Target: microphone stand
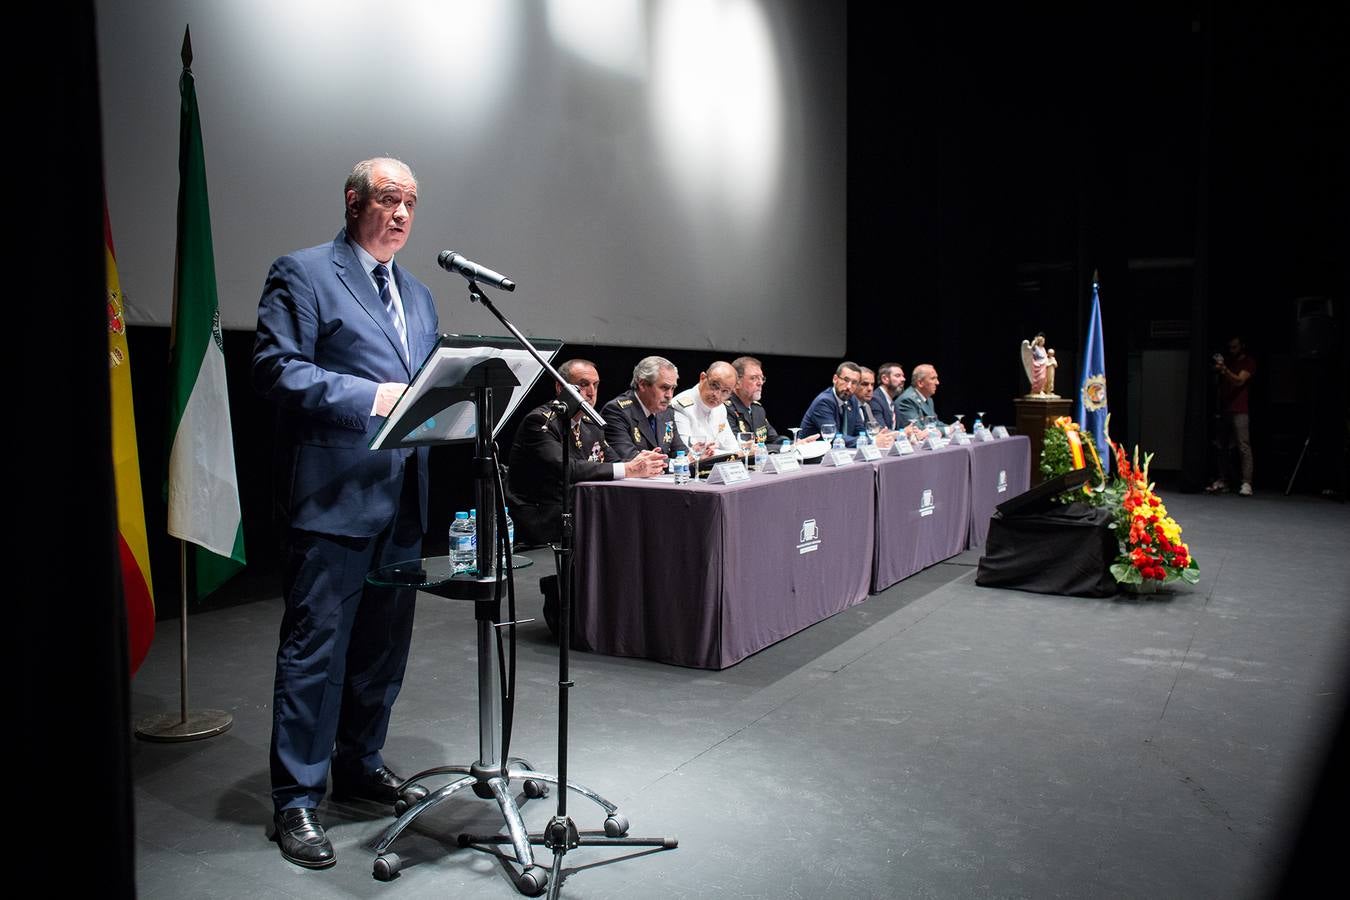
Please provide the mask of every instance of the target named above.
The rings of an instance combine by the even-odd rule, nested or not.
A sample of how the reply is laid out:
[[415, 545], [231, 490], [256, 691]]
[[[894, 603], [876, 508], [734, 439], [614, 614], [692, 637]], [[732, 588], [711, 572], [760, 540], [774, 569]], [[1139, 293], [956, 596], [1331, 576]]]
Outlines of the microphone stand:
[[[569, 690], [575, 685], [570, 679], [570, 642], [573, 621], [572, 578], [574, 527], [571, 500], [571, 455], [567, 440], [572, 418], [580, 411], [597, 426], [604, 427], [604, 419], [495, 306], [474, 280], [469, 279], [470, 300], [479, 303], [507, 328], [520, 344], [552, 377], [561, 390], [559, 397], [550, 404], [559, 415], [563, 428], [561, 542], [551, 546], [554, 552], [559, 594], [558, 771], [555, 779], [531, 771], [530, 778], [557, 783], [556, 812], [542, 832], [529, 834], [529, 841], [552, 850], [554, 855], [547, 886], [549, 900], [555, 900], [560, 895], [563, 858], [569, 850], [585, 845], [645, 846], [672, 849], [678, 846], [677, 838], [628, 838], [629, 821], [617, 807], [589, 789], [568, 781], [568, 756]], [[607, 813], [602, 830], [580, 831], [567, 813], [567, 795], [570, 788], [600, 805]], [[508, 843], [510, 835], [483, 836], [466, 834], [459, 837], [459, 845]]]

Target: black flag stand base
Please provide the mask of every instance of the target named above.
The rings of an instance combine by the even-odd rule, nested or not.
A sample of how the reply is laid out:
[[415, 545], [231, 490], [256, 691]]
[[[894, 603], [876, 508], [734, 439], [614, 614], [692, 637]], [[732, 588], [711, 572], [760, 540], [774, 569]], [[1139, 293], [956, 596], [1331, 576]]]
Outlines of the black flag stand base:
[[212, 709], [199, 709], [183, 715], [166, 713], [142, 719], [137, 725], [136, 736], [142, 740], [165, 743], [199, 740], [222, 734], [232, 726], [232, 717], [227, 711]]
[[178, 713], [163, 713], [147, 717], [138, 722], [135, 733], [138, 739], [154, 742], [167, 743], [185, 742], [209, 738], [224, 733], [232, 726], [232, 715], [228, 712], [216, 709], [201, 709], [194, 711], [188, 710], [187, 599], [187, 574], [186, 541], [180, 541], [180, 708]]

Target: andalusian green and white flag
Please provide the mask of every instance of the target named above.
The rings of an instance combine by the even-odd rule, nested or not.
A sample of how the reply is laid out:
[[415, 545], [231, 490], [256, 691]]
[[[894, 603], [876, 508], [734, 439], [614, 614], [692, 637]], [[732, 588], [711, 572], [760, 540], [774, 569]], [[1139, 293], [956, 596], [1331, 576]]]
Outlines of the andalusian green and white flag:
[[184, 70], [180, 79], [181, 111], [174, 309], [170, 351], [170, 365], [167, 498], [169, 534], [197, 545], [190, 554], [197, 599], [208, 595], [239, 570], [245, 562], [241, 513], [236, 473], [214, 265], [202, 137], [191, 62], [191, 46], [186, 34], [183, 47]]

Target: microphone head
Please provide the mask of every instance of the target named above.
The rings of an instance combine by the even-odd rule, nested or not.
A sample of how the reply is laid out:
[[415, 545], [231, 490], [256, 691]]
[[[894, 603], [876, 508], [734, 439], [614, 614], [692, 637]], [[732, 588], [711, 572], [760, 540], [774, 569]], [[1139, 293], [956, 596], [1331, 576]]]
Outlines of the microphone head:
[[453, 265], [456, 257], [460, 256], [455, 251], [449, 250], [444, 250], [438, 256], [437, 260], [439, 266], [448, 271], [454, 271]]

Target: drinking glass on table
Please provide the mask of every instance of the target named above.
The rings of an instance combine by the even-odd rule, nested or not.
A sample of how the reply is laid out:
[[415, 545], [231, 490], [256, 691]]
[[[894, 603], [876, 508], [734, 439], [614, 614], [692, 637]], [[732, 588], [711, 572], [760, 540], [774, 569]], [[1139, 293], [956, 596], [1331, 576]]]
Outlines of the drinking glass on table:
[[831, 444], [837, 432], [837, 426], [832, 423], [826, 423], [821, 425], [820, 429], [821, 439], [827, 445]]
[[737, 433], [737, 440], [738, 440], [743, 461], [747, 469], [751, 467], [755, 446], [754, 437], [754, 433], [749, 431], [742, 431]]
[[708, 434], [701, 430], [695, 430], [690, 439], [690, 448], [693, 459], [693, 478], [697, 480], [700, 473], [700, 464], [710, 442]]

